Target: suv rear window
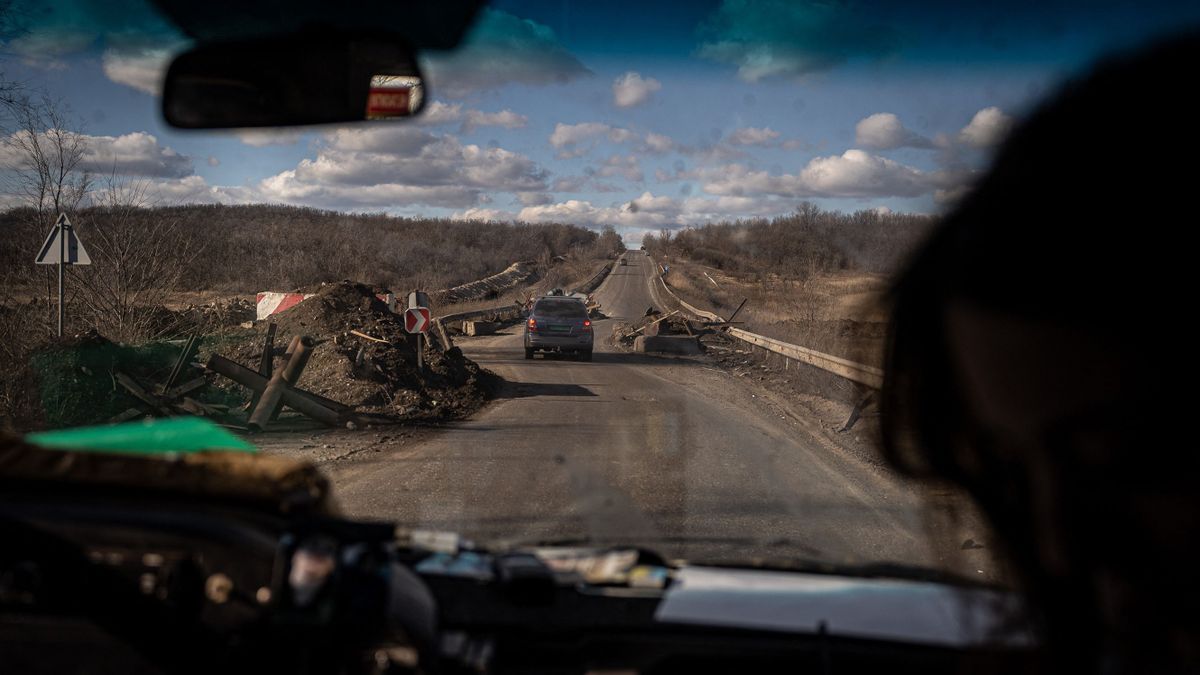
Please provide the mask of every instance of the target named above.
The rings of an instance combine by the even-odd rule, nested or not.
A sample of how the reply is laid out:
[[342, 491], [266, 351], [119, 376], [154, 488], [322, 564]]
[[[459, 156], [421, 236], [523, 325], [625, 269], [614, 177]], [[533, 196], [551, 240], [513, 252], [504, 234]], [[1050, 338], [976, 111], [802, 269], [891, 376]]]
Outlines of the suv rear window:
[[559, 318], [586, 318], [587, 314], [586, 308], [581, 302], [569, 300], [557, 300], [551, 301], [543, 300], [536, 303], [533, 312], [536, 315]]

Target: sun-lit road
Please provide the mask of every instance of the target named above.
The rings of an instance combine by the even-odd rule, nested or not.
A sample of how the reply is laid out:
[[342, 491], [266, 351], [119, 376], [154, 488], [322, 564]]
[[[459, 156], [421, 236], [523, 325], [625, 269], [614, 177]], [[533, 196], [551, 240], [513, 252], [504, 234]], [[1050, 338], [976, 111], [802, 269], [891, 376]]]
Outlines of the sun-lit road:
[[[508, 381], [497, 400], [472, 418], [411, 444], [331, 469], [338, 498], [351, 515], [395, 520], [403, 526], [455, 531], [480, 541], [522, 541], [589, 537], [604, 543], [621, 542], [647, 544], [665, 553], [703, 559], [760, 556], [935, 563], [916, 490], [837, 447], [814, 423], [751, 395], [749, 387], [699, 359], [663, 358], [621, 352], [605, 344], [614, 320], [640, 316], [650, 304], [651, 261], [634, 251], [627, 266], [618, 266], [595, 295], [612, 319], [596, 321], [596, 350], [593, 363], [547, 358], [524, 361], [519, 326], [497, 336], [462, 341], [464, 352]], [[938, 544], [955, 549], [962, 540], [957, 534]]]

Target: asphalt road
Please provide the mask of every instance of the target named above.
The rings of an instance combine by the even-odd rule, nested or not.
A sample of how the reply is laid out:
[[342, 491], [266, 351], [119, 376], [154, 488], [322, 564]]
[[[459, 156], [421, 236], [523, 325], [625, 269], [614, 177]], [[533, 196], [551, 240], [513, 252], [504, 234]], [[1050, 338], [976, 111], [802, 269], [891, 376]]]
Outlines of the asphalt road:
[[605, 343], [615, 321], [640, 317], [651, 303], [652, 262], [637, 252], [629, 253], [629, 266], [618, 266], [595, 294], [610, 319], [597, 321], [595, 359], [589, 363], [541, 357], [524, 361], [520, 326], [499, 335], [461, 341], [465, 353], [507, 380], [498, 399], [472, 418], [398, 448], [330, 468], [337, 496], [350, 515], [393, 520], [404, 526], [453, 531], [482, 542], [573, 539], [644, 544], [669, 555], [696, 559], [801, 558], [857, 562], [888, 561], [967, 568], [986, 567], [982, 554], [957, 552], [965, 538], [980, 533], [932, 526], [923, 491], [838, 446], [828, 432], [796, 410], [769, 403], [750, 386], [698, 358], [656, 357], [620, 351]]

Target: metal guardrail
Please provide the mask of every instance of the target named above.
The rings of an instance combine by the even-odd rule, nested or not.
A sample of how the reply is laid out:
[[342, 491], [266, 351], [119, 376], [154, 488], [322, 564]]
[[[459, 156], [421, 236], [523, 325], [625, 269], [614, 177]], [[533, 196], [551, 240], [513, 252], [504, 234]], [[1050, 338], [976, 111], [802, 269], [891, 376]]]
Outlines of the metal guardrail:
[[844, 378], [875, 389], [882, 388], [883, 371], [878, 368], [833, 356], [733, 327], [726, 330], [728, 334], [740, 340], [795, 360], [803, 362]]
[[[876, 367], [856, 362], [733, 327], [728, 327], [725, 332], [732, 337], [747, 343], [818, 368], [873, 389], [881, 388], [883, 380], [883, 371]], [[699, 309], [683, 300], [671, 290], [660, 271], [656, 276], [662, 287], [684, 310], [698, 317], [713, 321], [725, 321], [725, 319], [714, 313]]]

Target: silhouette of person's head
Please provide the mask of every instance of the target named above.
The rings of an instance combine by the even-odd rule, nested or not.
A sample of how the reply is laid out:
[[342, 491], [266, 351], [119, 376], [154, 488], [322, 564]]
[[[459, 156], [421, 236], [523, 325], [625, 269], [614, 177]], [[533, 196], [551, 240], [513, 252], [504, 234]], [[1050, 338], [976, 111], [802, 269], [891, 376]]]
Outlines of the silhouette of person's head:
[[1179, 442], [1192, 412], [1177, 390], [1193, 383], [1187, 324], [1194, 305], [1188, 278], [1197, 255], [1182, 235], [1195, 227], [1200, 184], [1200, 124], [1195, 100], [1200, 62], [1200, 35], [1193, 34], [1102, 65], [1032, 112], [998, 150], [993, 166], [917, 252], [895, 284], [882, 404], [883, 452], [904, 473], [957, 483], [973, 497], [990, 522], [1038, 623], [1054, 666], [1076, 672], [1141, 672], [1200, 669], [1199, 565], [1200, 461], [1194, 442]]

